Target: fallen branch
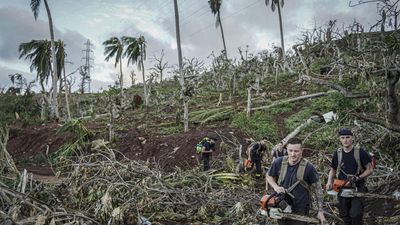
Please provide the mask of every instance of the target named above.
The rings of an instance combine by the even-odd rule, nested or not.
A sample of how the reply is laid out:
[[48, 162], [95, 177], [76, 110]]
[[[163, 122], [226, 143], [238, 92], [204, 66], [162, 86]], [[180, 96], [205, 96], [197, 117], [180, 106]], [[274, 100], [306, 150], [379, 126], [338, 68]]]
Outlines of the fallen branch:
[[271, 104], [270, 105], [253, 108], [250, 110], [256, 110], [272, 108], [273, 107], [286, 103], [298, 101], [311, 98], [319, 97], [328, 95], [328, 94], [336, 92], [337, 91], [330, 90], [332, 91], [324, 92], [320, 92], [312, 94], [301, 96], [300, 96], [293, 98], [289, 99], [281, 100], [274, 102]]
[[331, 83], [325, 80], [311, 77], [312, 76], [303, 75], [300, 77], [300, 81], [309, 81], [316, 84], [323, 85], [330, 87], [338, 91], [346, 97], [349, 98], [367, 98], [371, 96], [367, 93], [353, 93], [349, 91], [345, 88], [338, 84]]
[[355, 113], [352, 113], [350, 114], [362, 120], [376, 124], [386, 128], [392, 131], [394, 131], [400, 133], [400, 126], [399, 126], [395, 124], [388, 124], [383, 120], [377, 118], [371, 117], [367, 117], [363, 115]]

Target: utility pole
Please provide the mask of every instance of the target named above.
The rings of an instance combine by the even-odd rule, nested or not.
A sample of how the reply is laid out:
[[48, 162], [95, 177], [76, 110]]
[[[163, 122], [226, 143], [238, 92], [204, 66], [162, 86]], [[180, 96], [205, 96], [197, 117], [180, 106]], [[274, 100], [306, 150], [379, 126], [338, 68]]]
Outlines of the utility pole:
[[93, 50], [91, 49], [93, 46], [94, 45], [90, 42], [89, 38], [85, 44], [84, 42], [85, 48], [85, 49], [81, 51], [84, 53], [84, 57], [81, 58], [86, 61], [83, 69], [84, 74], [82, 74], [82, 84], [81, 82], [82, 88], [82, 93], [84, 93], [84, 88], [86, 83], [88, 86], [88, 92], [91, 93], [91, 74], [90, 72], [93, 67], [91, 64], [93, 61], [93, 56], [92, 58]]

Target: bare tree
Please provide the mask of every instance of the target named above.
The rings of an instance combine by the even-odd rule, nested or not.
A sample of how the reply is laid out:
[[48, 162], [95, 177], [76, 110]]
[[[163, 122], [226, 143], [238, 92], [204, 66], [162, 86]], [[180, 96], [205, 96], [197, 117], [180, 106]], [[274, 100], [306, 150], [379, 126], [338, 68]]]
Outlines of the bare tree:
[[157, 77], [158, 75], [160, 79], [160, 83], [162, 83], [163, 77], [163, 75], [165, 70], [168, 66], [168, 62], [164, 62], [164, 50], [162, 50], [159, 59], [158, 57], [154, 55], [153, 58], [153, 60], [155, 63], [151, 69], [149, 70], [151, 70], [157, 74]]

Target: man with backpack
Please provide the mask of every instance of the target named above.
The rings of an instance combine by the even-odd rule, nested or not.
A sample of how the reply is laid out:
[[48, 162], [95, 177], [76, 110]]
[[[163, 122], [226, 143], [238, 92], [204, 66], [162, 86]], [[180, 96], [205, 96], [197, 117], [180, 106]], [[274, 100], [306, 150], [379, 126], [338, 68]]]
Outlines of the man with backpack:
[[[365, 179], [372, 174], [373, 170], [372, 159], [368, 152], [358, 146], [353, 145], [353, 134], [351, 130], [346, 128], [344, 128], [339, 131], [339, 135], [341, 146], [333, 155], [331, 166], [326, 187], [327, 191], [333, 189], [334, 177], [345, 182], [339, 182], [345, 184], [351, 188], [356, 188], [356, 192], [368, 192], [365, 183]], [[338, 195], [339, 205], [339, 212], [340, 216], [344, 221], [346, 225], [363, 225], [363, 216], [364, 202], [363, 198], [357, 197], [341, 197], [340, 194], [342, 190], [340, 190]], [[345, 185], [343, 188], [347, 188]]]
[[203, 171], [206, 171], [210, 169], [210, 162], [212, 155], [212, 154], [215, 149], [215, 144], [217, 140], [218, 139], [214, 136], [209, 136], [211, 137], [205, 137], [201, 142], [201, 159], [203, 162]]
[[247, 170], [252, 170], [255, 164], [255, 169], [256, 169], [255, 173], [255, 177], [257, 178], [261, 178], [262, 174], [262, 159], [264, 154], [267, 150], [267, 148], [266, 144], [267, 138], [263, 137], [261, 141], [250, 144], [248, 148], [247, 149], [248, 162], [251, 164], [247, 166]]
[[[280, 157], [274, 160], [266, 176], [266, 180], [276, 193], [284, 193], [286, 202], [291, 207], [286, 208], [284, 212], [304, 215], [308, 216], [311, 204], [311, 193], [315, 193], [318, 207], [318, 218], [323, 225], [326, 220], [323, 211], [323, 193], [318, 173], [312, 164], [302, 157], [303, 152], [302, 141], [296, 138], [291, 138], [287, 144], [287, 148], [288, 156]], [[281, 219], [277, 221], [279, 225], [307, 225], [307, 222], [285, 219]]]

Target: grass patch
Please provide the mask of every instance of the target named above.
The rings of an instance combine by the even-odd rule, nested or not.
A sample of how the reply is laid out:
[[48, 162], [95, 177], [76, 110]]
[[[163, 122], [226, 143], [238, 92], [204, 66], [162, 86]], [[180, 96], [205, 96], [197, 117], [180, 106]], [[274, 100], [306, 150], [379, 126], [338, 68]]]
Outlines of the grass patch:
[[[254, 115], [250, 116], [249, 118], [247, 117], [245, 112], [243, 112], [236, 114], [233, 118], [232, 122], [232, 126], [242, 129], [246, 131], [257, 138], [258, 139], [262, 138], [263, 136], [267, 136], [272, 139], [276, 139], [277, 135], [277, 128], [270, 113], [264, 112], [258, 111], [260, 112], [255, 112]], [[274, 142], [278, 140], [276, 140], [269, 140]]]

